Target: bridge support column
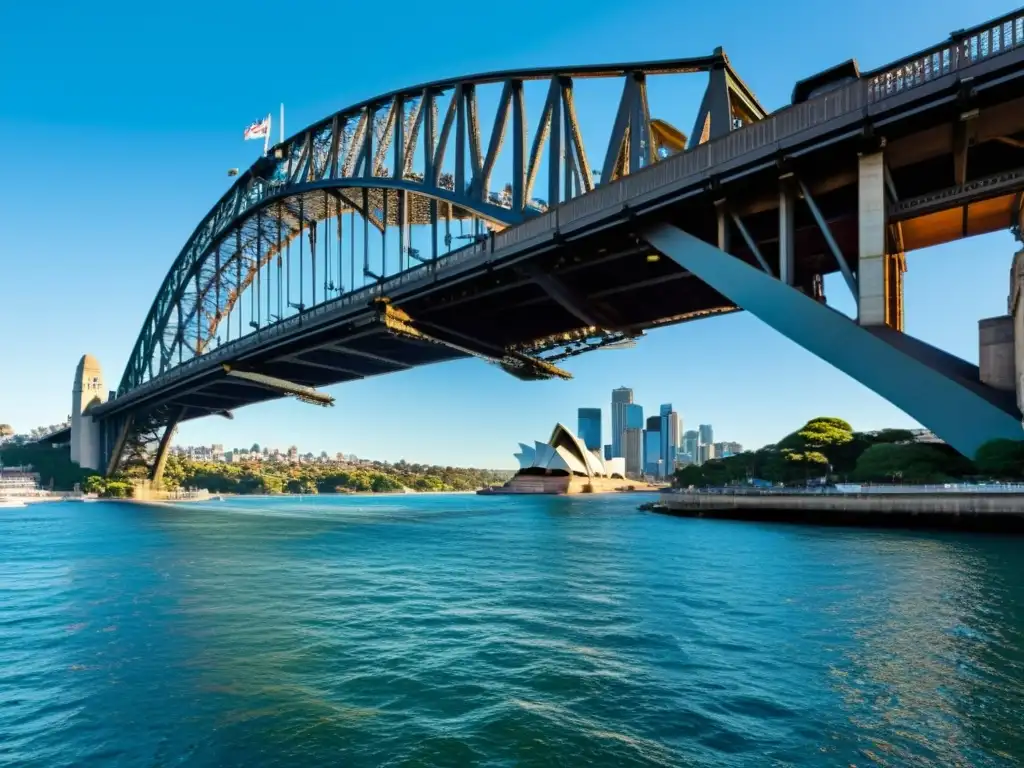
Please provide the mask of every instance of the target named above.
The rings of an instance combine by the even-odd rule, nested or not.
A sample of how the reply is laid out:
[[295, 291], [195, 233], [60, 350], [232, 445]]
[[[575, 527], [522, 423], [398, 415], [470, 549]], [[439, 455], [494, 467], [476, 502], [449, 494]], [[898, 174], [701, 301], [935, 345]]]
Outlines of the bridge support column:
[[1024, 289], [1024, 248], [1015, 254], [1011, 269], [1010, 292], [1008, 304], [1013, 324], [1015, 375], [1015, 386], [1018, 408], [1024, 409], [1024, 297], [1022, 293]]
[[795, 242], [794, 213], [796, 201], [794, 186], [794, 175], [790, 173], [780, 178], [779, 185], [779, 279], [787, 285], [791, 286], [795, 284]]
[[1020, 413], [1007, 396], [980, 383], [977, 367], [890, 329], [871, 329], [860, 327], [850, 319], [768, 274], [671, 225], [661, 224], [648, 229], [643, 235], [652, 246], [735, 303], [793, 341], [889, 400], [965, 455], [972, 457], [983, 443], [994, 438], [1021, 439]]
[[179, 422], [184, 414], [184, 409], [178, 409], [172, 416], [163, 433], [158, 444], [154, 461], [151, 469], [149, 478], [154, 487], [159, 487], [161, 482], [169, 452], [170, 444], [171, 440]]
[[857, 269], [858, 297], [858, 322], [864, 326], [887, 326], [899, 331], [903, 331], [903, 275], [906, 269], [904, 254], [890, 252], [888, 237], [888, 224], [884, 157], [881, 151], [862, 155], [859, 159], [858, 190], [858, 227], [859, 257]]

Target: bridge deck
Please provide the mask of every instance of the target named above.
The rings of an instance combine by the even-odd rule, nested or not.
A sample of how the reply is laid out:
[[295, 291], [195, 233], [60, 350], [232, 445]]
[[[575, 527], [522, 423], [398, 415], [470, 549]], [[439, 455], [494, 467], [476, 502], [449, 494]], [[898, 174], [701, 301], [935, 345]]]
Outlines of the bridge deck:
[[[132, 390], [98, 410], [103, 415], [171, 401], [190, 407], [186, 419], [276, 397], [277, 393], [224, 377], [223, 364], [256, 370], [316, 387], [475, 354], [497, 360], [510, 349], [558, 349], [558, 335], [580, 336], [582, 327], [595, 326], [632, 335], [653, 327], [735, 310], [722, 296], [666, 259], [650, 259], [651, 251], [635, 235], [648, 220], [668, 220], [709, 241], [716, 241], [716, 202], [725, 198], [740, 216], [772, 269], [778, 270], [778, 186], [780, 173], [793, 172], [808, 184], [842, 252], [856, 269], [857, 154], [884, 135], [887, 160], [899, 201], [892, 207], [892, 219], [901, 223], [905, 251], [1008, 227], [1021, 203], [1017, 193], [1024, 188], [1024, 46], [1015, 48], [913, 86], [879, 96], [877, 73], [819, 97], [776, 112], [765, 119], [604, 186], [468, 248], [327, 303], [218, 348]], [[810, 293], [815, 276], [838, 269], [825, 239], [805, 206], [799, 206], [796, 219], [796, 284]], [[420, 336], [414, 337], [391, 324], [376, 301], [383, 297], [403, 313]], [[963, 134], [964, 112], [980, 110], [967, 138]], [[754, 264], [754, 254], [739, 242], [731, 253]]]

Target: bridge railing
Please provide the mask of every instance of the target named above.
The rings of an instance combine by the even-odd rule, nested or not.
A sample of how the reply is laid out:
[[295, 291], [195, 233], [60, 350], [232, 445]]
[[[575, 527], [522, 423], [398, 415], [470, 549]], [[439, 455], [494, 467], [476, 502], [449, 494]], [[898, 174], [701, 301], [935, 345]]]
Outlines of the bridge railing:
[[881, 495], [906, 494], [1024, 494], [1024, 483], [988, 483], [982, 484], [958, 483], [946, 484], [873, 484], [869, 485], [845, 484], [823, 487], [795, 488], [718, 487], [672, 490], [669, 495], [740, 495], [750, 496], [837, 495]]
[[868, 106], [902, 94], [911, 89], [1024, 46], [1024, 10], [1019, 10], [975, 28], [955, 35], [954, 40], [941, 43], [883, 68], [843, 87], [772, 113], [762, 120], [748, 124], [724, 136], [662, 160], [584, 195], [577, 197], [496, 236], [495, 250], [518, 245], [550, 232], [594, 218], [606, 217], [617, 208], [628, 205], [631, 200], [717, 169], [811, 129], [817, 128], [839, 118], [860, 112]]
[[1024, 12], [1018, 10], [975, 28], [954, 34], [951, 41], [912, 55], [867, 79], [869, 99], [874, 102], [895, 94], [899, 94], [950, 73], [1024, 45]]

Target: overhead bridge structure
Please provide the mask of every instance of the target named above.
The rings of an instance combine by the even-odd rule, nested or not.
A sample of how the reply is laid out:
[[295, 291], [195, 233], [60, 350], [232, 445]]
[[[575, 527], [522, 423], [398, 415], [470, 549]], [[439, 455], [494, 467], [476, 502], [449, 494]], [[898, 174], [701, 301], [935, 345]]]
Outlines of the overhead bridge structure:
[[[1024, 178], [1024, 11], [956, 34], [934, 47], [865, 74], [852, 60], [795, 85], [791, 105], [768, 114], [720, 49], [702, 58], [492, 73], [405, 88], [346, 108], [273, 147], [239, 177], [196, 228], [160, 285], [115, 392], [87, 410], [104, 472], [141, 471], [158, 481], [172, 432], [180, 422], [286, 396], [330, 406], [324, 386], [456, 358], [477, 357], [525, 380], [569, 377], [563, 361], [582, 352], [631, 343], [652, 328], [745, 309], [881, 394], [967, 454], [991, 437], [1021, 435], [1011, 317], [993, 320], [1000, 330], [983, 355], [1003, 366], [973, 366], [903, 334], [902, 284], [906, 252], [1020, 224]], [[855, 321], [838, 314], [825, 303], [823, 275], [841, 273], [859, 308]]]

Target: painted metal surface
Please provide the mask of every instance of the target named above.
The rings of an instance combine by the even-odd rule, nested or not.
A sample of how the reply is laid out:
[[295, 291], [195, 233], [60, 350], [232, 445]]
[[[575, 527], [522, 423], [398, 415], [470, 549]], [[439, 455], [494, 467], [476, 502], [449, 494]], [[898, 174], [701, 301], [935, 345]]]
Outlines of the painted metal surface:
[[671, 225], [661, 224], [644, 231], [644, 237], [651, 245], [777, 331], [893, 403], [966, 456], [973, 456], [982, 443], [994, 438], [1021, 439], [1022, 431], [1019, 416], [1008, 412], [949, 374], [903, 351], [837, 311], [707, 243]]

